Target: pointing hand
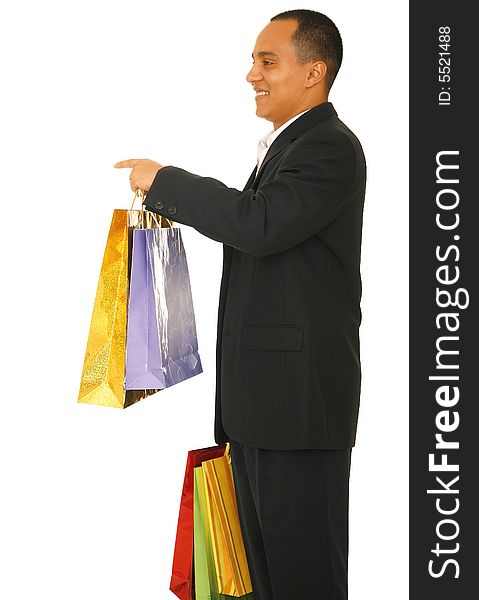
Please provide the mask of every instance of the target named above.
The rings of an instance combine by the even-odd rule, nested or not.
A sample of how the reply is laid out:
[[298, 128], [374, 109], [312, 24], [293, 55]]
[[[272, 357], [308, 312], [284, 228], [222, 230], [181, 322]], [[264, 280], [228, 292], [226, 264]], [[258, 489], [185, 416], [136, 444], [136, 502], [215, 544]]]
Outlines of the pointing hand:
[[132, 170], [130, 176], [130, 186], [133, 192], [139, 189], [148, 192], [158, 171], [165, 166], [166, 166], [148, 159], [130, 159], [118, 162], [113, 165], [116, 168], [131, 168]]

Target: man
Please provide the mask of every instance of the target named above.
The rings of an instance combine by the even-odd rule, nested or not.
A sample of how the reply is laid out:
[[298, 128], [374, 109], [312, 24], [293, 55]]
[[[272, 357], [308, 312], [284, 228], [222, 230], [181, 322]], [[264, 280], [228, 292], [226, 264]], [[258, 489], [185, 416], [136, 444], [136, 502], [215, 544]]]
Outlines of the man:
[[256, 92], [256, 114], [272, 123], [275, 128], [260, 140], [257, 165], [243, 191], [230, 188], [220, 181], [147, 160], [122, 161], [115, 166], [131, 168], [131, 188], [146, 190], [145, 208], [189, 226], [223, 244], [224, 257], [218, 316], [215, 440], [220, 445], [230, 440], [237, 501], [255, 600], [295, 600], [299, 599], [344, 600], [347, 596], [348, 528], [348, 498], [351, 450], [355, 443], [361, 380], [359, 338], [361, 285], [360, 256], [366, 169], [364, 155], [357, 137], [341, 122], [327, 96], [342, 62], [342, 40], [334, 23], [326, 16], [311, 10], [297, 10], [276, 14], [258, 36], [253, 53], [253, 64], [246, 78]]

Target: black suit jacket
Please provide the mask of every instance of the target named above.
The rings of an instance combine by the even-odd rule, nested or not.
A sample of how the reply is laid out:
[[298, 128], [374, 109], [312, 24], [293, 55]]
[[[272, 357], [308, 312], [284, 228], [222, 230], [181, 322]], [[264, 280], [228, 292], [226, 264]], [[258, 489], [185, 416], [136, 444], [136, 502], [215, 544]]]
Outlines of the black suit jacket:
[[360, 257], [366, 174], [365, 158], [359, 140], [338, 117], [332, 103], [324, 102], [312, 108], [283, 130], [270, 147], [257, 174], [255, 168], [242, 192], [212, 178], [199, 176], [175, 166], [166, 166], [159, 170], [143, 203], [147, 209], [194, 228], [206, 236], [223, 244], [224, 259], [218, 311], [216, 407], [214, 435], [217, 445], [234, 439], [251, 446], [270, 449], [349, 448], [355, 445], [360, 394], [361, 372], [359, 340], [361, 284]]

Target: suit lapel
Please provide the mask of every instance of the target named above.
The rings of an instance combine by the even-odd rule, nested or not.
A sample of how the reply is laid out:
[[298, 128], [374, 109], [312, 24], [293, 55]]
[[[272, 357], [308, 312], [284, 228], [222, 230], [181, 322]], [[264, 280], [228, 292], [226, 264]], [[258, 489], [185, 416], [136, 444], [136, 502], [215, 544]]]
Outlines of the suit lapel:
[[253, 170], [243, 190], [244, 191], [245, 191], [251, 187], [253, 182], [254, 181], [257, 169], [257, 165], [256, 165]]
[[[338, 115], [331, 102], [326, 102], [315, 106], [302, 115], [294, 121], [280, 133], [268, 150], [264, 158], [260, 168], [255, 177], [254, 181], [255, 185], [259, 180], [267, 163], [293, 141], [316, 125], [316, 124], [332, 115]], [[251, 183], [249, 180], [247, 185]]]

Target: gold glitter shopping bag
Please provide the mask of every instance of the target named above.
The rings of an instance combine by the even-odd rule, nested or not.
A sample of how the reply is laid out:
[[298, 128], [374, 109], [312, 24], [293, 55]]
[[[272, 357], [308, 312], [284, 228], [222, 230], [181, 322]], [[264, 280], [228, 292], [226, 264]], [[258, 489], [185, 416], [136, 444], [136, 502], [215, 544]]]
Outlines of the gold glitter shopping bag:
[[[118, 209], [114, 210], [101, 268], [91, 321], [79, 391], [78, 402], [120, 408], [125, 408], [138, 401], [161, 390], [160, 389], [128, 390], [124, 388], [128, 298], [131, 263], [130, 249], [133, 230], [138, 227], [143, 220], [153, 221], [151, 212], [144, 210], [133, 210], [133, 206], [139, 190], [134, 197], [130, 210]], [[147, 227], [155, 227], [154, 222], [148, 222]]]

